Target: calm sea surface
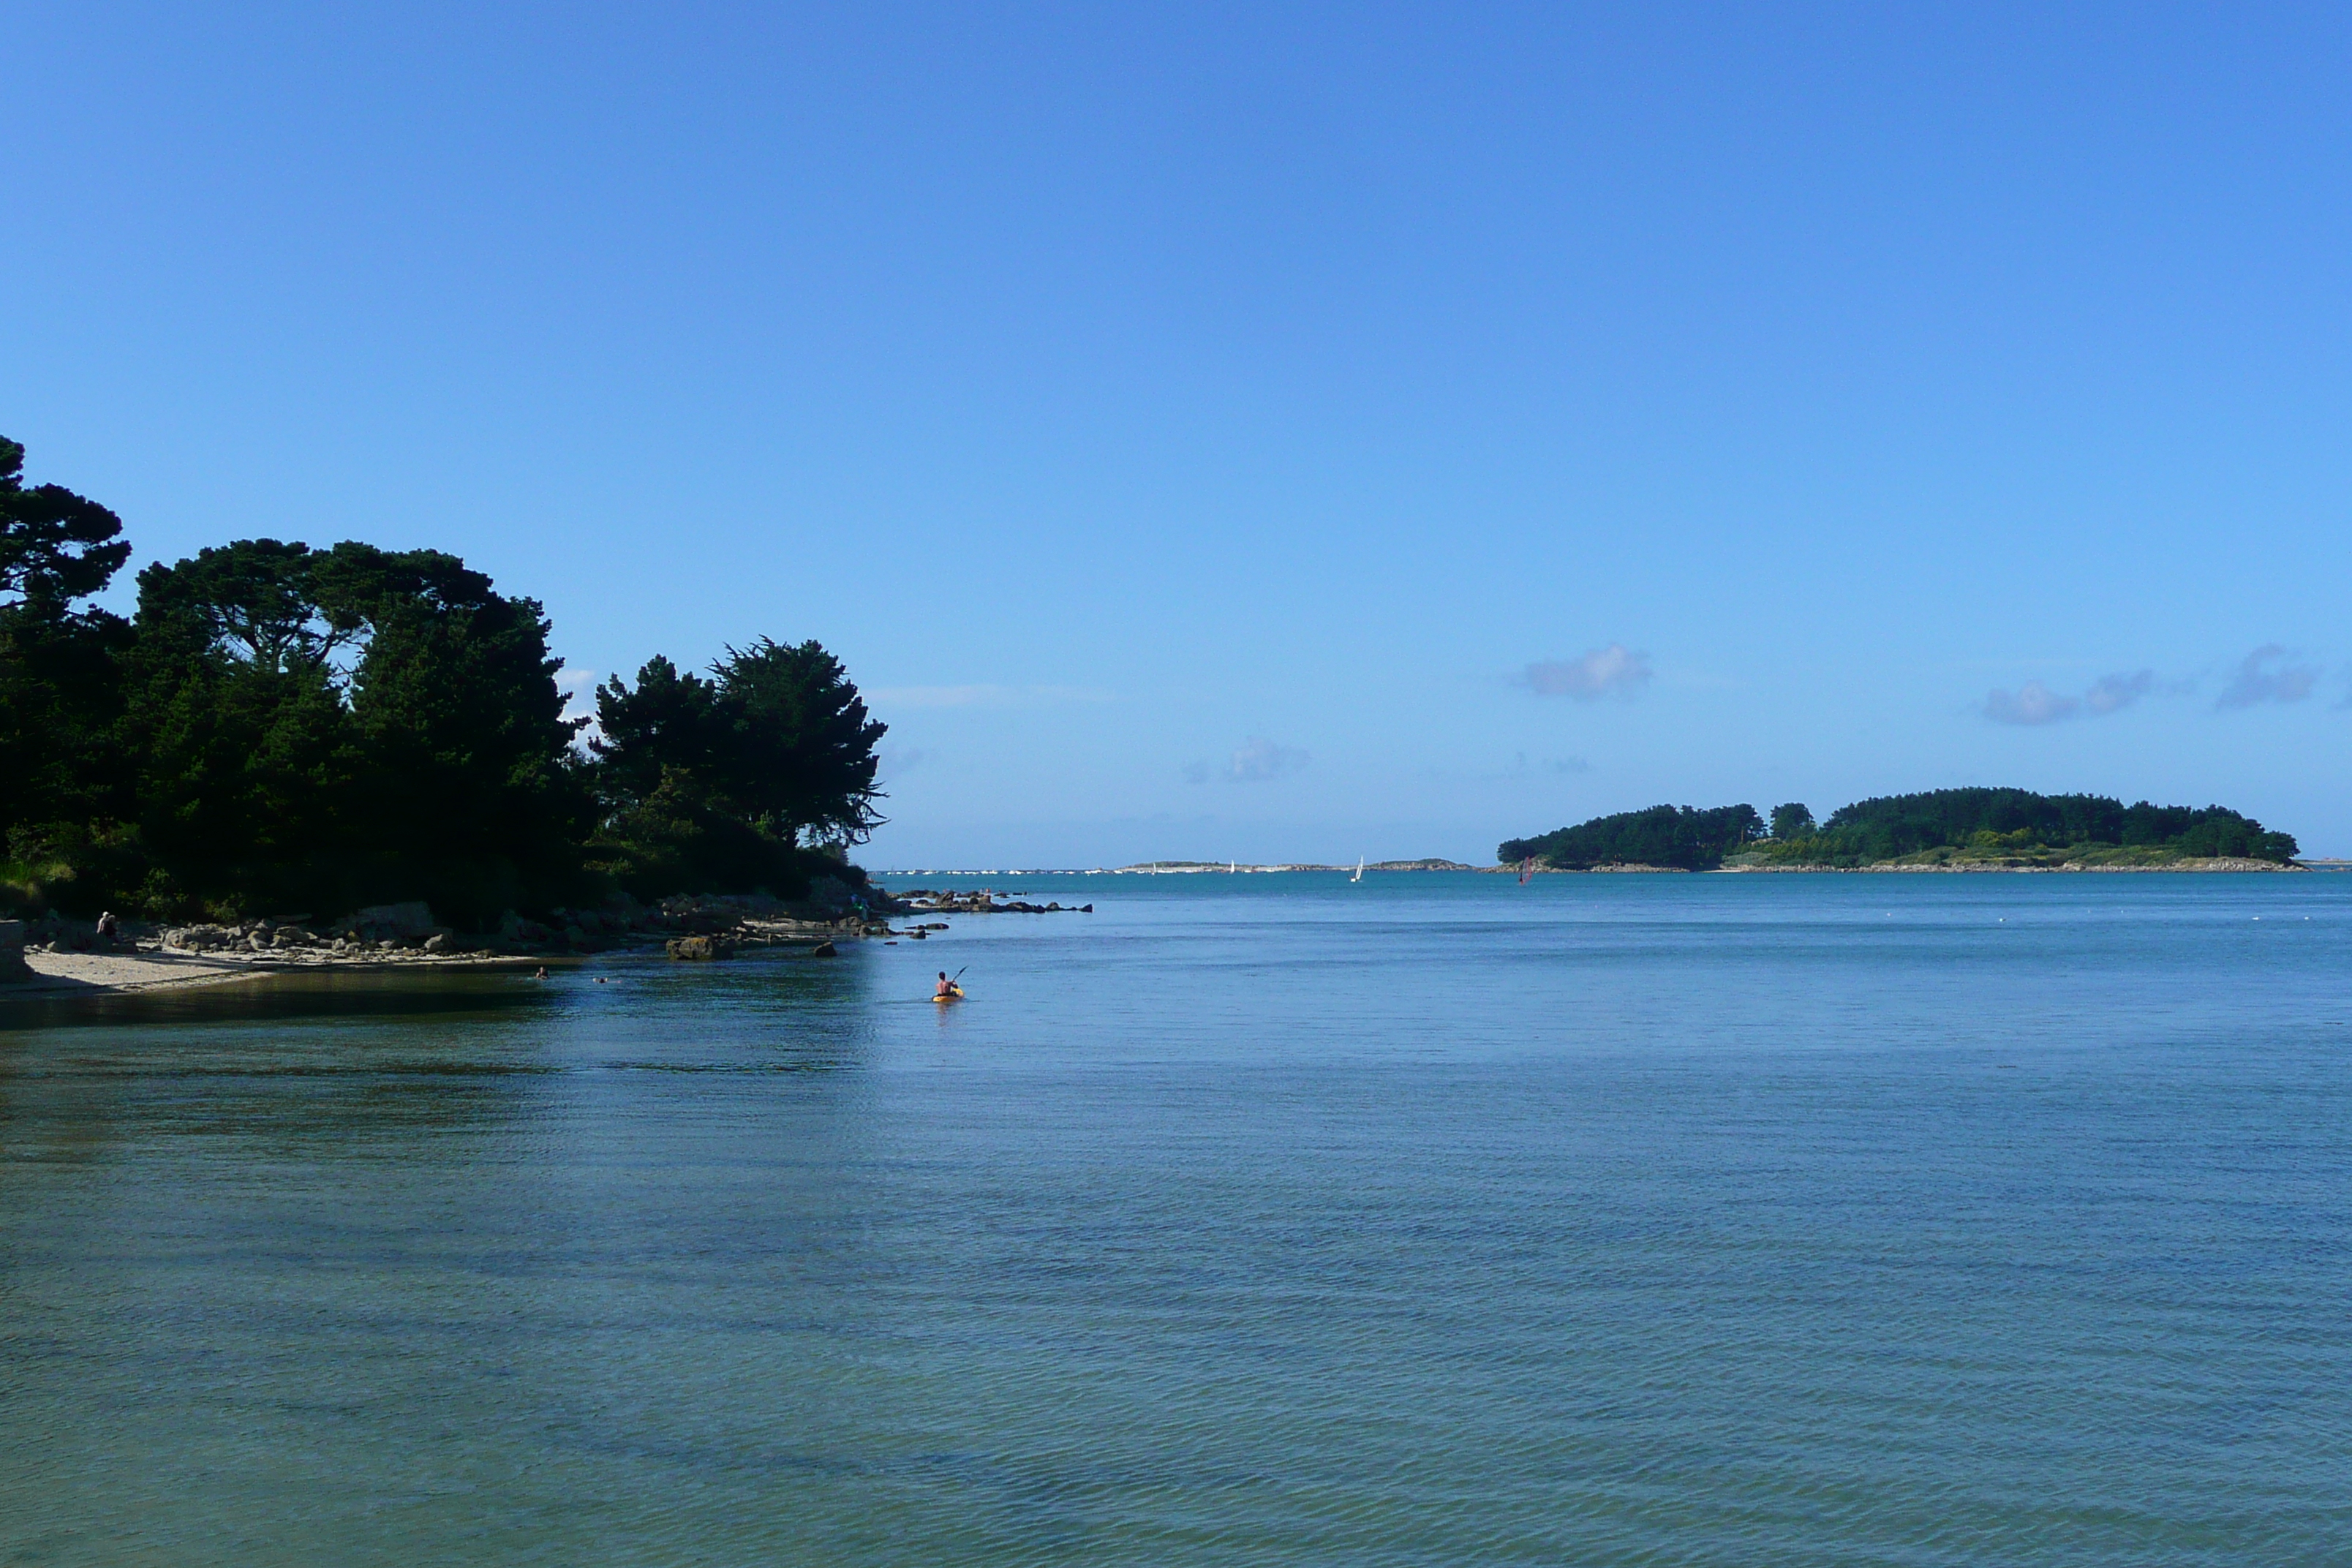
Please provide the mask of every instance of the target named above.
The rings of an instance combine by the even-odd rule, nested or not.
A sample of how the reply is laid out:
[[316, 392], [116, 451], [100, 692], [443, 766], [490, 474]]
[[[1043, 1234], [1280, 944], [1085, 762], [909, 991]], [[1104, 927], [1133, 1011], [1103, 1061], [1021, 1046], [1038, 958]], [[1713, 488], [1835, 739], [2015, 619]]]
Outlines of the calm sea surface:
[[[932, 942], [698, 966], [616, 959], [555, 978], [377, 979], [0, 1015], [0, 1562], [316, 1563], [2318, 1564], [2352, 1563], [2352, 877], [1506, 877], [1378, 875], [986, 879], [1097, 913], [964, 918]], [[943, 1011], [925, 1001], [933, 971], [969, 964], [970, 1002]]]

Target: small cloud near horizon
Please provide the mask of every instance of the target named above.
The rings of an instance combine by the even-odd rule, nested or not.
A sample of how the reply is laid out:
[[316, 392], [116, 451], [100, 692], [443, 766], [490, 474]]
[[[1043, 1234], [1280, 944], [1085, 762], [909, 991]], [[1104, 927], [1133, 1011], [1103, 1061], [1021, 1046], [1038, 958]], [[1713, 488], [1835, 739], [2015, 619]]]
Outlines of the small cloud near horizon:
[[2215, 703], [2216, 710], [2243, 710], [2265, 702], [2294, 703], [2312, 695], [2321, 674], [2315, 666], [2291, 662], [2293, 652], [2281, 644], [2269, 644], [2253, 650], [2240, 661]]
[[1575, 774], [1590, 772], [1591, 763], [1580, 755], [1532, 760], [1525, 751], [1515, 752], [1513, 762], [1504, 770], [1509, 776], [1522, 776], [1537, 772], [1556, 774]]
[[1264, 738], [1254, 736], [1233, 753], [1225, 776], [1232, 783], [1260, 782], [1270, 781], [1304, 767], [1312, 759], [1307, 751], [1278, 744]]
[[2082, 707], [2080, 700], [2060, 694], [2039, 680], [2028, 680], [2014, 693], [1999, 688], [1990, 692], [1982, 708], [1986, 717], [1997, 722], [2029, 726], [2048, 724], [2072, 718]]
[[1995, 722], [2021, 726], [2039, 726], [2063, 721], [2085, 713], [2093, 717], [2106, 716], [2129, 706], [2156, 687], [2154, 671], [2144, 668], [2135, 672], [2109, 674], [2099, 679], [2079, 698], [2059, 692], [2039, 680], [2029, 680], [2013, 692], [2000, 688], [1990, 691], [1981, 708], [1982, 715]]
[[1646, 687], [1654, 673], [1647, 655], [1629, 648], [1622, 643], [1614, 643], [1591, 650], [1574, 660], [1552, 660], [1529, 663], [1517, 680], [1539, 696], [1567, 696], [1579, 701], [1590, 701], [1612, 693], [1629, 699]]

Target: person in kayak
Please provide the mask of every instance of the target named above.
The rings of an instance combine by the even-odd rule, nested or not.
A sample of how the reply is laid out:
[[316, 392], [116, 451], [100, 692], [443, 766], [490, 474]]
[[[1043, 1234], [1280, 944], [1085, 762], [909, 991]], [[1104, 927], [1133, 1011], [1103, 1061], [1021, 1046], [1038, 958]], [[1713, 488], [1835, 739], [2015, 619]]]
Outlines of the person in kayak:
[[942, 999], [959, 997], [961, 994], [959, 986], [943, 972], [939, 972], [937, 986], [935, 990], [935, 999]]

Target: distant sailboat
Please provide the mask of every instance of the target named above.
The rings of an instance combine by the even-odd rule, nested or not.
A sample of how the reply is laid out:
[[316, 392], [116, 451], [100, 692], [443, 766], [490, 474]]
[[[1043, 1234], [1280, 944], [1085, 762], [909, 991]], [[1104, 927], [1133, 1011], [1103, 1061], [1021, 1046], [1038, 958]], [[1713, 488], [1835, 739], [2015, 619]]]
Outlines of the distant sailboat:
[[1359, 865], [1350, 879], [1351, 883], [1360, 883], [1365, 868], [1363, 856], [1360, 855]]
[[1524, 858], [1519, 869], [1518, 881], [1523, 887], [1530, 880], [1534, 868], [1534, 858]]
[[1228, 868], [1229, 874], [1235, 874], [1237, 871], [1237, 860], [1229, 860], [1229, 865]]

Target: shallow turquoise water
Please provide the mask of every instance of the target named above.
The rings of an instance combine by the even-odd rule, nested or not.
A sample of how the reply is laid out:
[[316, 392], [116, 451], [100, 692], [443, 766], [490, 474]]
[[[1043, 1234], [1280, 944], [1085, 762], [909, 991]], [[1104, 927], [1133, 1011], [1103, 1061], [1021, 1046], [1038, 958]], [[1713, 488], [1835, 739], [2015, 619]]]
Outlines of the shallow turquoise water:
[[[0, 1016], [0, 1561], [73, 1563], [2325, 1563], [2352, 1555], [2352, 877], [1498, 878], [1397, 876], [991, 880], [1098, 909], [1095, 916], [966, 918], [929, 943], [703, 966], [615, 961], [551, 982], [478, 976], [453, 995], [392, 980]], [[931, 971], [970, 963], [971, 1002], [944, 1013], [924, 1001]]]

